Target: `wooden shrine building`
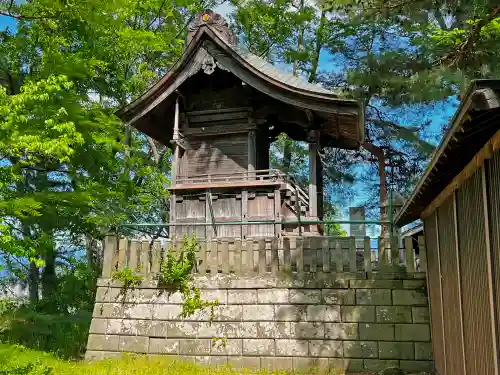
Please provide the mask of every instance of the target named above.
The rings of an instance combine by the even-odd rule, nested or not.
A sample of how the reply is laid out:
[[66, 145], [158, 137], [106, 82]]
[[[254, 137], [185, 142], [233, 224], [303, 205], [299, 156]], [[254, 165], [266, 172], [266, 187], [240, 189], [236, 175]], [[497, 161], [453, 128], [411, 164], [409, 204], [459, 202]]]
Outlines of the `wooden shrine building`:
[[[186, 48], [178, 61], [162, 79], [136, 100], [119, 111], [118, 115], [128, 124], [173, 149], [171, 180], [170, 237], [195, 231], [198, 238], [227, 237], [276, 236], [295, 233], [317, 233], [317, 226], [298, 226], [297, 219], [316, 220], [322, 217], [322, 172], [319, 151], [327, 146], [356, 150], [364, 139], [363, 109], [359, 102], [340, 98], [330, 91], [279, 69], [257, 56], [239, 47], [225, 20], [218, 14], [208, 10], [199, 14], [189, 27]], [[296, 141], [309, 142], [309, 187], [300, 187], [283, 172], [269, 168], [269, 146], [282, 131]], [[240, 224], [253, 221], [256, 225]], [[224, 222], [229, 225], [217, 225]]]

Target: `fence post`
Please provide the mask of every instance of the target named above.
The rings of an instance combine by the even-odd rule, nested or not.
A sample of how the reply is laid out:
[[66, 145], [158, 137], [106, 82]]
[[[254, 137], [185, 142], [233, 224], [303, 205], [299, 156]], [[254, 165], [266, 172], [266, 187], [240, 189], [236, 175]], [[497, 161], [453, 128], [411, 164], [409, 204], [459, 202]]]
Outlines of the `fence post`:
[[408, 272], [415, 272], [415, 255], [413, 247], [412, 237], [408, 236], [404, 238], [405, 252], [405, 262], [406, 268]]
[[370, 238], [368, 237], [364, 237], [364, 271], [366, 272], [370, 272], [372, 271], [371, 254], [371, 247]]
[[350, 237], [349, 240], [349, 247], [348, 251], [349, 255], [348, 257], [349, 261], [349, 272], [356, 272], [357, 270], [356, 257], [356, 253], [357, 249], [356, 248], [355, 237]]
[[113, 261], [115, 254], [117, 243], [117, 237], [114, 235], [108, 235], [105, 237], [104, 246], [103, 260], [102, 277], [105, 278], [110, 278], [111, 276], [113, 265]]
[[425, 241], [423, 236], [419, 236], [418, 240], [419, 246], [419, 271], [422, 272], [427, 272], [427, 259], [426, 252]]

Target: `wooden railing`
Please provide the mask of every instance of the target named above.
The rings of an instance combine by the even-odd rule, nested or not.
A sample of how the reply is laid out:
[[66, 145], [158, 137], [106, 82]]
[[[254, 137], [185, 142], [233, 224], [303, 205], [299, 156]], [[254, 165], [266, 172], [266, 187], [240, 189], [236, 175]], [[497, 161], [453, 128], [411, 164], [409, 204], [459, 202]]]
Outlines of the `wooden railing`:
[[[232, 238], [207, 241], [200, 241], [197, 253], [197, 262], [194, 272], [200, 275], [228, 274], [245, 275], [257, 274], [262, 275], [266, 274], [273, 275], [284, 274], [299, 276], [306, 274], [324, 274], [324, 276], [340, 273], [383, 271], [391, 270], [391, 264], [398, 273], [403, 267], [406, 272], [425, 272], [427, 266], [425, 249], [423, 238], [419, 238], [419, 253], [418, 262], [414, 250], [411, 237], [404, 238], [404, 247], [400, 250], [398, 239], [393, 237], [392, 246], [388, 247], [387, 241], [379, 237], [377, 250], [370, 247], [370, 237], [364, 237], [364, 247], [357, 250], [355, 237], [317, 237], [254, 238], [242, 240]], [[103, 270], [103, 278], [109, 278], [114, 270], [128, 267], [150, 277], [158, 273], [161, 261], [169, 251], [180, 251], [181, 240], [174, 244], [170, 242], [130, 240], [109, 235], [105, 240]]]
[[231, 183], [253, 181], [251, 182], [260, 181], [281, 181], [285, 182], [287, 178], [286, 174], [277, 169], [268, 169], [264, 170], [247, 171], [221, 174], [206, 174], [191, 176], [177, 176], [176, 183], [182, 185], [191, 185], [213, 183]]

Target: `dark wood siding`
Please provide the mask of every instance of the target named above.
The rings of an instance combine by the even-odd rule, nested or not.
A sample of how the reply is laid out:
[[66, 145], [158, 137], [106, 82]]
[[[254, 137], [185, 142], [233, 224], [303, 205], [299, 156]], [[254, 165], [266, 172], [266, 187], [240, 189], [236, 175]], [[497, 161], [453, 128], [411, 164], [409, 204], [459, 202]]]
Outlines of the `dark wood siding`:
[[460, 271], [462, 278], [461, 282], [464, 334], [464, 342], [467, 374], [478, 374], [491, 375], [495, 374], [493, 359], [493, 343], [489, 297], [487, 251], [485, 237], [485, 219], [483, 206], [481, 170], [478, 170], [471, 179], [465, 182], [457, 192], [457, 205], [459, 242]]

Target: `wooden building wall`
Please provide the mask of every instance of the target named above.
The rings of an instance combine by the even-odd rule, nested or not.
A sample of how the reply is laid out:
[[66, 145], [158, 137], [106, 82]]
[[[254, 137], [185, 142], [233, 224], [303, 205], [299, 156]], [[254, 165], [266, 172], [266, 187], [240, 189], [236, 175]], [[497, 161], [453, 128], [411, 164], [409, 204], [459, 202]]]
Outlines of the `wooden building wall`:
[[425, 218], [424, 222], [428, 261], [428, 283], [432, 328], [432, 340], [434, 348], [436, 370], [442, 375], [497, 375], [499, 371], [498, 363], [499, 355], [498, 348], [500, 311], [499, 307], [500, 287], [500, 152], [496, 152], [490, 159], [467, 180], [433, 212]]

